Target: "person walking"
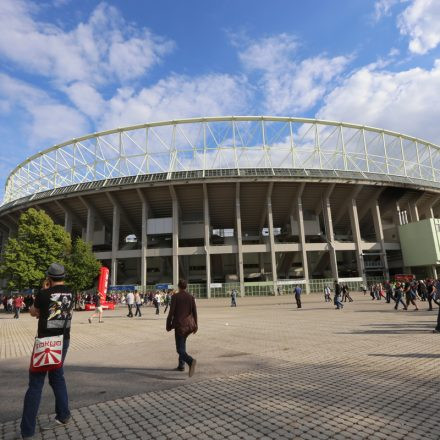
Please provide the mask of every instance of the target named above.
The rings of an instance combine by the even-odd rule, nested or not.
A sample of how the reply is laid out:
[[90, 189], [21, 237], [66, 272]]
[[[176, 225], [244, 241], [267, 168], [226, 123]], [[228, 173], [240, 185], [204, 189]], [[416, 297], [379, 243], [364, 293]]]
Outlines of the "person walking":
[[327, 286], [324, 287], [324, 292], [325, 302], [330, 302], [331, 300], [331, 291], [329, 287]]
[[153, 304], [156, 310], [156, 315], [159, 315], [160, 311], [160, 295], [157, 291], [153, 299]]
[[365, 284], [361, 284], [361, 285], [360, 287], [364, 295], [365, 296], [367, 292], [367, 286], [366, 288]]
[[126, 302], [128, 309], [128, 313], [127, 317], [128, 317], [132, 318], [133, 316], [132, 307], [133, 309], [134, 301], [134, 295], [131, 291], [127, 293], [126, 298]]
[[334, 304], [336, 307], [336, 309], [342, 309], [344, 306], [341, 301], [341, 287], [339, 283], [335, 280], [334, 283]]
[[136, 309], [135, 316], [135, 317], [137, 316], [141, 317], [142, 315], [140, 307], [142, 306], [142, 299], [138, 291], [134, 295], [134, 301]]
[[294, 290], [296, 303], [298, 309], [302, 308], [301, 300], [301, 296], [302, 290], [300, 286], [298, 285], [297, 285]]
[[165, 306], [164, 312], [165, 314], [170, 305], [171, 301], [171, 296], [172, 296], [169, 290], [168, 290], [165, 296], [164, 302]]
[[434, 330], [433, 329], [433, 333], [440, 333], [440, 297], [439, 290], [436, 290], [436, 291], [434, 294], [432, 299], [439, 308], [438, 312], [437, 323], [437, 324]]
[[99, 320], [99, 323], [103, 323], [103, 318], [102, 320], [103, 314], [103, 308], [101, 302], [101, 297], [99, 292], [96, 292], [93, 296], [92, 300], [95, 306], [95, 310], [93, 314], [88, 318], [88, 322], [92, 325], [92, 319], [97, 316], [98, 316]]
[[[70, 331], [72, 315], [73, 295], [71, 289], [64, 284], [65, 270], [61, 264], [52, 263], [47, 270], [43, 288], [37, 293], [34, 304], [30, 310], [30, 315], [38, 319], [38, 329], [37, 333], [39, 338], [61, 335], [64, 335], [63, 342], [62, 358], [63, 362], [67, 353], [70, 341]], [[35, 433], [36, 421], [46, 374], [49, 376], [49, 383], [54, 393], [55, 399], [55, 420], [42, 428], [43, 431], [67, 425], [71, 418], [68, 400], [68, 395], [63, 366], [47, 372], [29, 372], [29, 385], [24, 400], [22, 417], [20, 426], [22, 439], [31, 439]]]
[[396, 285], [394, 292], [395, 308], [394, 306], [395, 310], [398, 310], [398, 306], [400, 302], [403, 306], [405, 311], [406, 309], [407, 311], [407, 307], [402, 298], [403, 294], [403, 290], [400, 282], [397, 282]]
[[166, 326], [167, 331], [175, 330], [175, 336], [176, 350], [178, 354], [178, 366], [175, 370], [184, 371], [185, 367], [185, 362], [189, 367], [189, 377], [193, 377], [195, 370], [197, 360], [193, 358], [186, 352], [186, 344], [187, 338], [191, 333], [195, 334], [198, 330], [198, 321], [196, 304], [193, 296], [186, 291], [187, 285], [186, 280], [180, 279], [178, 285], [178, 292], [172, 296], [171, 300], [170, 309], [167, 317]]
[[436, 288], [433, 281], [428, 279], [426, 287], [427, 291], [426, 295], [428, 303], [429, 306], [428, 311], [432, 311], [433, 310], [432, 303], [435, 298], [436, 292]]
[[237, 307], [237, 303], [236, 301], [237, 295], [237, 291], [236, 289], [232, 289], [231, 294], [231, 307]]
[[393, 298], [393, 289], [391, 284], [388, 280], [384, 285], [384, 288], [386, 292], [386, 302], [389, 304]]
[[14, 306], [14, 310], [15, 314], [14, 315], [14, 319], [19, 319], [21, 310], [23, 306], [23, 299], [21, 295], [18, 295], [14, 297], [14, 303], [13, 301]]
[[417, 305], [416, 303], [417, 293], [415, 281], [411, 283], [407, 283], [405, 286], [406, 304], [406, 305], [408, 309], [410, 303], [415, 306], [415, 311], [419, 310]]
[[353, 300], [350, 295], [349, 290], [347, 285], [346, 284], [342, 286], [341, 291], [342, 289], [342, 294], [343, 302], [346, 302], [348, 298], [349, 302], [353, 302]]

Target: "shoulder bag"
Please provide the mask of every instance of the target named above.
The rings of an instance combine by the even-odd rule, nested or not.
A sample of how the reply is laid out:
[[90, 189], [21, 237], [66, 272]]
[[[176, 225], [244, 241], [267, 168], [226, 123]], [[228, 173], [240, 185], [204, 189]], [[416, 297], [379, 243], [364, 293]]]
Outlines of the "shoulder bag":
[[31, 357], [30, 368], [29, 367], [30, 372], [45, 372], [58, 369], [63, 366], [63, 361], [62, 357], [63, 351], [63, 345], [65, 332], [68, 320], [71, 319], [71, 315], [72, 307], [70, 307], [69, 312], [65, 320], [63, 328], [63, 334], [54, 336], [40, 338], [36, 337]]

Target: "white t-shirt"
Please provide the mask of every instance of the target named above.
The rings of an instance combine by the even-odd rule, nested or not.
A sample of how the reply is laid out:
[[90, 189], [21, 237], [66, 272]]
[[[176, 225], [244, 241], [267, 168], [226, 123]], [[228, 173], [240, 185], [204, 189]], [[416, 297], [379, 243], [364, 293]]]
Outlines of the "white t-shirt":
[[129, 292], [126, 297], [126, 303], [129, 305], [133, 305], [134, 303], [134, 294], [131, 292]]

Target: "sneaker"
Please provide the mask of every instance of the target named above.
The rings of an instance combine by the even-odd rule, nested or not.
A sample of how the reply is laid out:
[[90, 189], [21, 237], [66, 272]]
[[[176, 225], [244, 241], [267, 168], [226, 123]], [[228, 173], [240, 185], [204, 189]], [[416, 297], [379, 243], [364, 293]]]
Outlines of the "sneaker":
[[92, 323], [92, 319], [90, 318], [88, 318], [89, 325], [90, 324]]
[[195, 371], [196, 363], [197, 363], [196, 359], [193, 359], [193, 360], [190, 366], [189, 371], [189, 377], [192, 377], [194, 375]]
[[172, 371], [179, 371], [183, 372], [185, 369], [184, 367], [177, 367]]
[[57, 419], [51, 422], [47, 425], [41, 428], [42, 431], [47, 430], [49, 430], [59, 428], [65, 426], [71, 421], [71, 417], [69, 416], [65, 421], [61, 421]]

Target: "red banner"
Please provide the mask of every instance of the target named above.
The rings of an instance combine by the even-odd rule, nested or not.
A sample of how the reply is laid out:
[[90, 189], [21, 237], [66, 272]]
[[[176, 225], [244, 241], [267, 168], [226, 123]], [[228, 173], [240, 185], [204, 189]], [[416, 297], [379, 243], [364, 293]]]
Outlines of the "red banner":
[[105, 301], [108, 287], [109, 270], [108, 268], [104, 266], [100, 268], [100, 272], [98, 282], [98, 292], [101, 298], [101, 301]]
[[411, 274], [395, 274], [394, 277], [395, 281], [404, 282], [410, 282], [414, 280], [415, 278], [415, 276]]

